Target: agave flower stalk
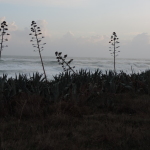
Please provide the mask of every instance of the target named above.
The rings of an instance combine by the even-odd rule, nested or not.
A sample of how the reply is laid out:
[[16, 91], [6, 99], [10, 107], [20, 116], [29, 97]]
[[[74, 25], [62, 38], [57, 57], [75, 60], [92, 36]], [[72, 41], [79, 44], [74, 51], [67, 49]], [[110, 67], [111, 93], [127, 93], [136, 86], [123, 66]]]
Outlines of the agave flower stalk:
[[1, 35], [0, 44], [0, 59], [1, 57], [1, 53], [4, 47], [8, 47], [8, 45], [3, 45], [4, 42], [8, 41], [7, 37], [5, 40], [4, 37], [6, 35], [11, 35], [5, 32], [9, 29], [7, 28], [8, 24], [7, 26], [6, 21], [3, 21], [1, 24], [0, 33], [1, 31], [0, 37]]
[[[75, 74], [76, 74], [74, 70], [72, 69], [76, 67], [75, 66], [71, 67], [70, 64], [73, 60], [74, 59], [70, 59], [67, 63], [65, 60], [67, 57], [67, 55], [64, 55], [64, 57], [61, 56], [62, 52], [55, 52], [55, 54], [57, 57], [56, 58], [58, 61], [60, 65], [62, 65], [63, 70], [66, 72], [70, 70]], [[67, 69], [67, 67], [68, 67], [68, 68]]]
[[[116, 58], [118, 55], [118, 54], [120, 51], [115, 50], [117, 49], [121, 46], [115, 46], [119, 43], [121, 42], [118, 42], [118, 39], [120, 38], [118, 38], [116, 33], [114, 31], [111, 37], [111, 40], [108, 42], [111, 43], [112, 47], [109, 47], [110, 49], [111, 50], [109, 50], [111, 53], [110, 52], [111, 56], [115, 57], [114, 58], [114, 73], [116, 70]], [[113, 48], [112, 50], [111, 48]]]
[[[32, 44], [34, 48], [35, 48], [39, 49], [37, 50], [39, 53], [40, 57], [43, 70], [46, 81], [47, 81], [47, 78], [44, 66], [44, 64], [42, 59], [41, 50], [42, 52], [44, 47], [42, 46], [46, 44], [47, 43], [40, 44], [42, 38], [45, 38], [42, 36], [43, 37], [38, 37], [42, 35], [40, 28], [41, 27], [37, 27], [37, 25], [35, 21], [32, 21], [31, 25], [31, 29], [32, 33], [28, 34], [31, 35], [35, 36], [31, 38], [33, 39], [29, 41], [32, 42], [36, 42], [36, 44]], [[36, 51], [35, 49], [34, 51]]]

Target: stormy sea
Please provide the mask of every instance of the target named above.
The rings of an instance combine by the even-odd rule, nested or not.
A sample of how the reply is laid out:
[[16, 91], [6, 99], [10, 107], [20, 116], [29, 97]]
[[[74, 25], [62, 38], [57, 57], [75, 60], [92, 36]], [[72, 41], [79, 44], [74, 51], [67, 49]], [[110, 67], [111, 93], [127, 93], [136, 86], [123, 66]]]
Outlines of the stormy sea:
[[[0, 76], [4, 75], [2, 74], [7, 74], [8, 77], [14, 77], [19, 74], [25, 74], [29, 76], [36, 72], [43, 73], [41, 62], [39, 56], [3, 56], [0, 60]], [[71, 64], [72, 68], [74, 65], [75, 67], [74, 71], [82, 69], [93, 72], [97, 69], [101, 70], [104, 73], [109, 70], [113, 70], [113, 58], [99, 58], [81, 57], [70, 57], [65, 61], [72, 59], [74, 60]], [[117, 58], [116, 61], [116, 70], [118, 73], [122, 71], [128, 74], [144, 72], [144, 71], [149, 70], [150, 66], [150, 59], [134, 59], [121, 58]], [[56, 58], [52, 57], [44, 56], [43, 59], [44, 64], [46, 73], [49, 80], [53, 80], [53, 76], [57, 75], [63, 71], [62, 67], [58, 63]]]

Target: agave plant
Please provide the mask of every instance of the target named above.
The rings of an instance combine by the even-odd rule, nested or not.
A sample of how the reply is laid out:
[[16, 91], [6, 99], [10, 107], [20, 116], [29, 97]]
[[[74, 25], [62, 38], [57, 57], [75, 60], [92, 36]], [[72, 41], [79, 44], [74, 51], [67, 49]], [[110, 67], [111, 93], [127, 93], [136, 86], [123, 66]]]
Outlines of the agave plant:
[[[34, 44], [32, 44], [34, 48], [35, 48], [39, 49], [37, 51], [38, 51], [40, 56], [41, 62], [43, 69], [43, 70], [45, 77], [45, 78], [47, 82], [47, 78], [44, 66], [44, 64], [42, 59], [41, 50], [42, 52], [44, 47], [42, 46], [46, 44], [47, 43], [40, 44], [42, 38], [43, 40], [44, 36], [40, 36], [42, 35], [40, 27], [38, 27], [35, 21], [32, 21], [31, 25], [31, 29], [32, 33], [28, 34], [31, 35], [35, 36], [31, 38], [33, 39], [29, 41], [32, 42], [37, 42]], [[33, 50], [35, 51], [37, 50]]]
[[66, 72], [71, 71], [75, 74], [76, 74], [74, 70], [72, 69], [76, 67], [75, 66], [71, 67], [70, 64], [73, 60], [74, 59], [70, 59], [68, 62], [64, 60], [67, 58], [67, 55], [64, 55], [64, 57], [61, 56], [62, 52], [56, 52], [58, 51], [55, 52], [56, 58], [58, 61], [60, 65], [62, 65], [63, 70]]
[[7, 28], [8, 24], [7, 26], [6, 21], [3, 21], [1, 24], [0, 33], [1, 31], [0, 35], [1, 37], [0, 41], [1, 39], [0, 44], [0, 59], [1, 57], [1, 53], [4, 47], [8, 47], [8, 45], [3, 45], [4, 42], [8, 41], [7, 37], [5, 40], [4, 37], [4, 36], [9, 35], [11, 35], [5, 32], [9, 29]]
[[[6, 75], [3, 75], [0, 79], [0, 103], [6, 102], [12, 99], [16, 96], [21, 93], [25, 93], [29, 95], [35, 94], [43, 97], [43, 100], [47, 100], [45, 101], [49, 102], [53, 101], [56, 102], [62, 99], [69, 100], [76, 100], [76, 101], [92, 99], [93, 101], [98, 95], [101, 96], [106, 96], [110, 101], [111, 99], [110, 97], [119, 93], [122, 93], [131, 91], [136, 93], [140, 93], [149, 94], [150, 85], [150, 81], [149, 77], [150, 71], [144, 72], [140, 74], [133, 74], [129, 75], [123, 72], [119, 73], [116, 73], [112, 71], [108, 71], [104, 74], [99, 70], [94, 71], [96, 72], [92, 72], [85, 70], [81, 69], [75, 74], [68, 72], [63, 72], [56, 76], [54, 76], [54, 79], [47, 83], [42, 75], [38, 73], [34, 73], [33, 75], [28, 78], [26, 75], [20, 74], [13, 79], [14, 78], [8, 78], [8, 80]], [[49, 93], [49, 90], [51, 90], [51, 93]]]
[[[110, 49], [109, 51], [111, 52], [111, 56], [115, 57], [114, 58], [114, 73], [116, 70], [116, 58], [118, 55], [118, 54], [120, 51], [115, 50], [121, 46], [117, 46], [115, 45], [119, 43], [118, 40], [120, 38], [118, 38], [116, 33], [114, 31], [111, 37], [111, 40], [108, 42], [111, 43], [112, 47], [109, 47]], [[110, 48], [114, 48], [112, 49]]]

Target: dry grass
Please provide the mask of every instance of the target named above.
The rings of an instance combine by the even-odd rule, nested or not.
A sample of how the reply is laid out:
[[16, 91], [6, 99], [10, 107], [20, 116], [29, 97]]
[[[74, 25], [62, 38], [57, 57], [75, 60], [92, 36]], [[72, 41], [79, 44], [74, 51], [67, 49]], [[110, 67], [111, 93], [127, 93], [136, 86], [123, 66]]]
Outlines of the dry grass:
[[34, 96], [30, 97], [22, 96], [17, 99], [15, 104], [13, 108], [14, 113], [12, 117], [9, 113], [6, 108], [4, 115], [0, 120], [0, 150], [78, 150], [76, 149], [85, 150], [133, 150], [146, 150], [150, 149], [150, 145], [149, 141], [150, 137], [150, 132], [149, 128], [150, 122], [150, 96], [146, 95], [136, 96], [129, 94], [121, 94], [116, 96], [113, 100], [113, 105], [109, 106], [104, 104], [102, 97], [97, 97], [97, 102], [93, 103], [93, 105], [90, 105], [90, 102], [83, 104], [78, 104], [71, 102], [61, 102], [49, 105], [42, 103], [42, 98], [38, 96]]

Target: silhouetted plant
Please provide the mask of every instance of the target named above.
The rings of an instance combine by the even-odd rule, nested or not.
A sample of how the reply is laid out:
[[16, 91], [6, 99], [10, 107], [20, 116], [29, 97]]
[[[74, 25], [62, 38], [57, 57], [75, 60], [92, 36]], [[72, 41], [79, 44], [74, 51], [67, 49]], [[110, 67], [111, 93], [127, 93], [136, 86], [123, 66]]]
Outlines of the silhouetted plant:
[[111, 56], [115, 57], [114, 58], [114, 73], [116, 70], [116, 66], [115, 68], [116, 64], [115, 66], [116, 62], [116, 58], [118, 55], [118, 54], [120, 51], [115, 50], [121, 46], [117, 46], [115, 45], [119, 43], [118, 40], [120, 38], [118, 38], [116, 33], [114, 31], [111, 37], [111, 41], [108, 42], [111, 43], [112, 47], [108, 47], [110, 48], [114, 48], [109, 50], [110, 52], [111, 50]]
[[65, 60], [67, 57], [67, 55], [64, 55], [64, 57], [61, 56], [62, 52], [55, 52], [55, 54], [57, 57], [56, 58], [58, 61], [60, 65], [62, 65], [63, 70], [66, 72], [71, 71], [75, 74], [76, 74], [74, 70], [72, 69], [76, 67], [75, 66], [71, 67], [70, 64], [73, 60], [74, 59], [70, 59], [67, 63]]
[[[34, 47], [38, 49], [37, 51], [38, 51], [40, 56], [41, 62], [43, 69], [43, 70], [45, 77], [45, 78], [47, 82], [47, 77], [45, 71], [44, 64], [42, 59], [41, 50], [42, 52], [44, 47], [42, 46], [46, 44], [47, 43], [40, 44], [42, 38], [45, 38], [42, 36], [43, 37], [38, 37], [42, 35], [40, 28], [41, 27], [37, 27], [37, 25], [35, 21], [32, 21], [31, 25], [31, 27], [32, 25], [31, 30], [33, 33], [28, 34], [31, 35], [36, 36], [31, 38], [33, 39], [29, 41], [34, 42], [35, 40], [36, 44], [32, 44], [33, 46]], [[35, 49], [34, 51], [36, 51]]]
[[9, 29], [7, 28], [8, 24], [7, 26], [6, 21], [4, 21], [1, 23], [1, 28], [0, 29], [1, 35], [0, 33], [1, 38], [0, 41], [1, 39], [0, 44], [0, 59], [1, 57], [1, 53], [4, 47], [8, 47], [8, 45], [3, 45], [4, 42], [8, 41], [7, 37], [5, 40], [4, 37], [6, 35], [11, 35], [5, 32]]

